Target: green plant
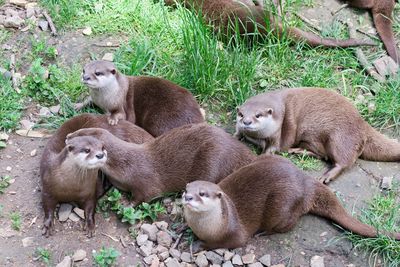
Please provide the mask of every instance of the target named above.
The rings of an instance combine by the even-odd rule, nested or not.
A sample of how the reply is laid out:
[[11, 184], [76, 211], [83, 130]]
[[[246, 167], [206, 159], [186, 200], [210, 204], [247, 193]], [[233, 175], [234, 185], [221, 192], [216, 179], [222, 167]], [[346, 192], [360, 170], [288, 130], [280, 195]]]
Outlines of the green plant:
[[105, 267], [112, 266], [116, 263], [117, 258], [120, 254], [118, 251], [111, 247], [109, 248], [102, 247], [102, 248], [98, 253], [94, 253], [93, 256], [95, 262], [97, 266]]
[[3, 211], [4, 207], [1, 203], [0, 205], [0, 217], [3, 217]]
[[53, 46], [48, 45], [45, 39], [44, 38], [36, 39], [32, 37], [31, 42], [32, 47], [31, 52], [31, 57], [34, 58], [43, 57], [49, 59], [55, 59], [57, 55], [57, 51], [55, 47]]
[[36, 258], [37, 258], [47, 265], [50, 263], [51, 255], [50, 251], [46, 249], [39, 247], [38, 247], [35, 252]]
[[6, 176], [1, 176], [0, 179], [0, 194], [3, 194], [4, 193], [6, 188], [10, 185], [10, 181], [11, 177], [8, 175], [4, 175]]
[[318, 170], [322, 169], [323, 165], [321, 161], [318, 159], [312, 156], [307, 155], [307, 154], [306, 150], [301, 154], [292, 154], [285, 152], [281, 153], [282, 156], [287, 158], [291, 160], [296, 166], [303, 170]]
[[0, 103], [1, 101], [0, 110], [0, 130], [4, 130], [13, 129], [17, 126], [22, 114], [23, 106], [24, 108], [22, 95], [17, 93], [13, 88], [10, 80], [5, 80], [1, 74], [0, 76]]
[[11, 218], [12, 225], [11, 225], [14, 230], [20, 231], [21, 227], [21, 215], [17, 212], [12, 212], [10, 215], [10, 220]]

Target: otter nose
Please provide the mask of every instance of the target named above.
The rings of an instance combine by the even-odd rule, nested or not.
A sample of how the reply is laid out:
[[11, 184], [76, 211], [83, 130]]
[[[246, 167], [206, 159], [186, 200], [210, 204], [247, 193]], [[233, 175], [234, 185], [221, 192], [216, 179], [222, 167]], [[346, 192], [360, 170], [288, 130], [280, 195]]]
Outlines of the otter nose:
[[86, 74], [83, 75], [83, 80], [86, 81], [90, 80], [90, 76]]
[[253, 122], [250, 120], [243, 120], [243, 124], [247, 126], [251, 124]]
[[100, 153], [96, 155], [96, 158], [101, 159], [104, 157], [104, 153]]
[[193, 196], [190, 194], [185, 194], [184, 199], [185, 197], [185, 201], [189, 201], [193, 200]]

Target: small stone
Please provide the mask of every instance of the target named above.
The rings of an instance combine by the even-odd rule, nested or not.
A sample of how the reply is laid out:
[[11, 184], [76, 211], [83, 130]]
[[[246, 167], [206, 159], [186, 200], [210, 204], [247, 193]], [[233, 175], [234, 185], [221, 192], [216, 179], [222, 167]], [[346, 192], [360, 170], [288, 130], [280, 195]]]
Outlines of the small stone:
[[5, 141], [7, 141], [9, 139], [9, 135], [5, 134], [7, 133], [0, 132], [0, 140]]
[[387, 56], [384, 56], [374, 61], [373, 64], [377, 71], [381, 76], [388, 76], [395, 75], [398, 71], [399, 67], [397, 64], [391, 57]]
[[23, 239], [22, 240], [23, 247], [27, 247], [32, 245], [34, 240], [34, 238], [32, 237], [27, 237]]
[[151, 265], [154, 260], [157, 259], [158, 261], [158, 257], [156, 255], [152, 254], [153, 255], [150, 255], [144, 258], [143, 260], [147, 265]]
[[72, 221], [74, 222], [78, 222], [80, 219], [80, 217], [76, 215], [76, 214], [71, 212], [68, 218]]
[[192, 261], [191, 254], [187, 252], [182, 252], [181, 257], [180, 257], [182, 261], [182, 262], [191, 263]]
[[14, 73], [13, 77], [14, 77], [15, 82], [15, 86], [18, 87], [19, 87], [20, 83], [21, 85], [22, 79], [22, 74], [20, 73]]
[[371, 102], [368, 103], [368, 111], [369, 113], [373, 113], [376, 109], [376, 107], [375, 103], [371, 101]]
[[214, 264], [210, 265], [210, 267], [221, 267], [221, 265], [219, 264]]
[[181, 253], [179, 250], [171, 248], [169, 251], [169, 253], [173, 258], [180, 259]]
[[37, 149], [35, 149], [30, 152], [30, 156], [33, 157], [37, 155]]
[[29, 3], [25, 6], [26, 10], [26, 18], [30, 18], [34, 16], [35, 14], [35, 9], [37, 5], [37, 3]]
[[172, 215], [174, 216], [179, 215], [183, 213], [182, 207], [178, 205], [175, 203], [174, 202], [172, 207], [171, 214]]
[[159, 255], [158, 255], [160, 260], [163, 261], [167, 259], [170, 255], [168, 251], [164, 251], [164, 252], [159, 253]]
[[48, 31], [49, 25], [49, 23], [45, 20], [40, 20], [38, 23], [38, 27], [43, 31]]
[[169, 267], [180, 267], [180, 264], [177, 259], [173, 258], [168, 258], [165, 262], [166, 266]]
[[224, 249], [218, 249], [214, 250], [216, 253], [222, 256], [224, 256], [224, 254], [226, 250]]
[[320, 237], [323, 237], [327, 235], [328, 234], [325, 230], [325, 232], [322, 232], [320, 235]]
[[154, 260], [151, 262], [150, 267], [160, 267], [161, 265], [160, 266], [160, 261], [157, 257], [152, 259]]
[[6, 168], [7, 169], [5, 170], [10, 172], [12, 169], [12, 167], [11, 166], [7, 166]]
[[26, 7], [25, 6], [28, 2], [25, 0], [10, 0], [9, 3], [12, 4], [22, 7]]
[[255, 255], [252, 253], [248, 254], [247, 254], [243, 256], [242, 257], [242, 262], [245, 264], [249, 264], [253, 263], [255, 259]]
[[15, 230], [11, 229], [11, 227], [6, 227], [8, 228], [0, 228], [0, 237], [7, 238], [12, 237], [18, 234], [19, 233]]
[[255, 263], [249, 264], [248, 267], [263, 267], [263, 264], [259, 263], [261, 262], [257, 262]]
[[166, 232], [164, 231], [159, 231], [157, 234], [157, 242], [158, 244], [166, 247], [170, 247], [173, 240], [172, 241], [172, 237]]
[[164, 247], [165, 246], [158, 245], [156, 248], [157, 253], [168, 252], [168, 248]]
[[147, 224], [142, 224], [140, 228], [143, 233], [148, 235], [149, 240], [154, 241], [158, 240], [157, 239], [157, 234], [158, 230], [156, 226], [155, 225]]
[[211, 263], [216, 264], [222, 264], [223, 260], [223, 258], [218, 254], [212, 251], [208, 251], [204, 254], [206, 255], [207, 259], [211, 261]]
[[7, 182], [10, 184], [13, 184], [15, 181], [15, 179], [11, 179]]
[[383, 177], [382, 180], [381, 185], [381, 189], [388, 190], [390, 190], [392, 187], [392, 183], [393, 177], [391, 176], [387, 176], [389, 177]]
[[75, 263], [76, 262], [81, 261], [85, 259], [87, 255], [86, 251], [81, 249], [78, 250], [73, 254], [72, 259]]
[[224, 254], [224, 261], [229, 261], [233, 258], [234, 254], [235, 253], [233, 253], [228, 250], [226, 250]]
[[80, 218], [85, 219], [85, 214], [84, 210], [81, 209], [77, 207], [76, 206], [73, 210]]
[[258, 261], [262, 263], [263, 265], [267, 266], [271, 266], [271, 255], [267, 254], [263, 256], [258, 260]]
[[148, 235], [143, 234], [139, 234], [136, 238], [136, 243], [137, 241], [138, 246], [141, 246], [145, 244], [148, 239]]
[[361, 94], [357, 95], [357, 96], [355, 100], [355, 104], [357, 105], [358, 104], [364, 104], [365, 102], [365, 96]]
[[65, 256], [63, 260], [55, 266], [58, 267], [68, 267], [72, 266], [72, 260], [70, 256]]
[[142, 256], [147, 257], [151, 255], [152, 253], [152, 246], [150, 245], [142, 245], [141, 247], [140, 245], [139, 252]]
[[39, 111], [39, 116], [47, 117], [51, 115], [50, 109], [46, 107], [42, 107]]
[[21, 120], [20, 123], [21, 125], [21, 129], [28, 130], [32, 129], [35, 124], [35, 123], [32, 122], [28, 120], [23, 119], [25, 120]]
[[243, 265], [243, 263], [241, 257], [237, 254], [235, 255], [234, 255], [232, 259], [232, 263], [235, 265], [241, 265], [239, 266]]
[[9, 28], [14, 28], [18, 29], [19, 28], [24, 24], [24, 20], [17, 15], [15, 16], [6, 16], [6, 17], [3, 23], [4, 27]]
[[58, 217], [60, 222], [64, 222], [68, 219], [70, 214], [71, 214], [72, 209], [72, 205], [64, 203], [62, 205], [61, 203], [58, 213]]
[[164, 205], [168, 205], [168, 204], [172, 203], [172, 199], [168, 197], [164, 199], [163, 198], [163, 203]]
[[57, 106], [53, 106], [49, 108], [50, 112], [54, 114], [58, 114], [59, 113], [61, 108], [60, 105], [55, 105]]
[[223, 267], [233, 267], [233, 265], [231, 261], [227, 261], [223, 263], [222, 266]]
[[181, 265], [181, 267], [196, 267], [196, 265], [190, 263], [182, 262]]
[[88, 36], [92, 34], [92, 30], [91, 27], [86, 27], [86, 28], [82, 30], [83, 35], [84, 35]]
[[272, 267], [285, 267], [285, 265], [283, 264], [277, 264], [275, 265], [270, 266]]
[[166, 231], [168, 228], [168, 223], [164, 221], [158, 221], [160, 222], [155, 222], [155, 224], [159, 230], [161, 230]]
[[195, 260], [196, 265], [200, 267], [206, 267], [208, 266], [208, 262], [207, 257], [203, 254], [199, 255], [198, 255]]
[[105, 53], [102, 58], [102, 60], [107, 61], [108, 61], [112, 62], [114, 58], [114, 54], [112, 53]]
[[320, 256], [316, 255], [312, 257], [310, 263], [310, 267], [324, 267], [324, 258]]

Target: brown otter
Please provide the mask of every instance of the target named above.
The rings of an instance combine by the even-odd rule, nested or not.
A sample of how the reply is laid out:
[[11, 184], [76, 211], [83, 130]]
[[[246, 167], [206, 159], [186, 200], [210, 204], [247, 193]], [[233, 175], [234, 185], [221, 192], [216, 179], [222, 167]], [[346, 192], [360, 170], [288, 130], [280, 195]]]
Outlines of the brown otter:
[[[154, 139], [151, 135], [139, 127], [127, 121], [121, 121], [118, 126], [110, 126], [106, 115], [83, 114], [66, 121], [49, 140], [43, 152], [40, 164], [40, 172], [42, 184], [42, 204], [45, 212], [44, 225], [44, 233], [47, 237], [52, 233], [54, 211], [58, 203], [65, 202], [75, 202], [85, 210], [88, 235], [91, 236], [94, 230], [94, 212], [93, 208], [96, 206], [97, 200], [104, 192], [103, 185], [98, 176], [99, 167], [107, 158], [101, 142], [93, 138], [80, 138], [69, 140], [67, 146], [65, 142], [67, 134], [71, 133], [79, 129], [87, 127], [99, 127], [107, 129], [120, 138], [130, 142], [141, 143]], [[99, 164], [90, 164], [93, 161]], [[103, 152], [104, 157], [100, 157]]]
[[321, 180], [327, 183], [334, 179], [345, 169], [353, 165], [358, 157], [368, 160], [381, 161], [400, 161], [400, 143], [395, 140], [389, 139], [371, 127], [360, 115], [355, 107], [344, 97], [330, 90], [319, 88], [292, 88], [265, 93], [249, 98], [237, 111], [236, 137], [240, 138], [244, 137], [251, 142], [262, 146], [263, 150], [268, 152], [287, 151], [291, 148], [297, 147], [309, 150], [321, 158], [331, 160], [334, 167], [322, 175]]
[[393, 19], [392, 14], [394, 10], [395, 4], [395, 0], [347, 0], [346, 2], [353, 7], [364, 9], [370, 9], [372, 13], [373, 20], [377, 31], [389, 55], [395, 62], [400, 63], [400, 55], [396, 47], [396, 41], [394, 37], [393, 28], [392, 29]]
[[199, 123], [204, 121], [200, 108], [194, 97], [188, 90], [162, 78], [142, 76], [126, 76], [118, 72], [112, 62], [104, 61], [93, 61], [84, 66], [82, 80], [90, 89], [90, 94], [93, 102], [102, 109], [111, 113], [109, 121], [111, 125], [117, 124], [119, 120], [126, 118], [129, 121], [138, 125], [156, 137], [173, 128], [192, 123]]
[[[349, 215], [334, 194], [324, 185], [302, 172], [288, 160], [282, 157], [273, 155], [263, 155], [247, 166], [241, 168], [222, 180], [218, 185], [207, 181], [195, 181], [188, 184], [183, 195], [184, 215], [188, 225], [202, 242], [202, 247], [207, 249], [224, 248], [234, 248], [243, 246], [252, 235], [261, 230], [268, 234], [288, 232], [294, 227], [302, 215], [309, 213], [317, 215], [331, 220], [345, 229], [359, 235], [367, 237], [376, 237], [378, 233], [376, 229], [363, 223]], [[390, 235], [399, 240], [400, 234], [396, 233]]]
[[[252, 5], [246, 2], [241, 1], [225, 0], [213, 1], [215, 0], [168, 0], [164, 3], [168, 5], [172, 5], [176, 2], [181, 3], [200, 12], [208, 22], [215, 25], [217, 29], [227, 33], [232, 32], [232, 29], [239, 28], [240, 34], [253, 34], [258, 32], [262, 35], [266, 35], [272, 32], [279, 36], [286, 33], [288, 37], [297, 41], [306, 43], [311, 46], [340, 47], [347, 47], [365, 45], [376, 45], [371, 41], [353, 39], [341, 40], [327, 38], [323, 38], [315, 34], [293, 27], [284, 27], [280, 21], [277, 21], [272, 13], [264, 10], [262, 5]], [[278, 1], [273, 2], [277, 3]]]
[[233, 138], [223, 130], [216, 127], [203, 123], [188, 125], [173, 129], [152, 141], [139, 145], [125, 142], [111, 134], [107, 130], [95, 128], [82, 129], [67, 136], [72, 139], [77, 136], [92, 136], [98, 138], [103, 142], [108, 153], [108, 160], [101, 170], [109, 176], [112, 184], [120, 189], [132, 192], [134, 205], [144, 201], [148, 201], [164, 193], [183, 190], [188, 182], [200, 179], [214, 182], [218, 182], [232, 172], [254, 160], [256, 156], [243, 144]]

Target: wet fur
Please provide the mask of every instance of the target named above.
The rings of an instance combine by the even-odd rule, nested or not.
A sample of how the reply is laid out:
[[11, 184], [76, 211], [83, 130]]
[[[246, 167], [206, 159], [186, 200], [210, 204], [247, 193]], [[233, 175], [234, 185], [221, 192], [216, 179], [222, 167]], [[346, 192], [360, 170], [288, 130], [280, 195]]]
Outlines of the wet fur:
[[[283, 157], [271, 155], [263, 155], [247, 166], [241, 168], [224, 179], [217, 185], [200, 181], [188, 184], [185, 193], [197, 198], [200, 190], [207, 192], [212, 198], [216, 198], [216, 192], [223, 192], [220, 200], [223, 207], [223, 219], [217, 222], [209, 221], [206, 228], [199, 226], [196, 218], [188, 217], [187, 209], [184, 205], [185, 219], [196, 235], [204, 242], [203, 246], [208, 249], [223, 248], [234, 248], [243, 246], [257, 231], [261, 230], [269, 234], [289, 232], [295, 226], [301, 216], [310, 213], [326, 218], [354, 233], [367, 237], [375, 237], [377, 233], [376, 229], [359, 221], [348, 214], [340, 202], [328, 187], [308, 176], [289, 161]], [[399, 240], [400, 234], [388, 234]], [[212, 216], [212, 214], [203, 214], [203, 216]], [[200, 237], [210, 237], [205, 239]]]
[[95, 128], [80, 130], [70, 135], [69, 138], [85, 135], [95, 136], [104, 142], [108, 153], [108, 159], [103, 171], [110, 177], [110, 181], [117, 187], [123, 190], [132, 192], [134, 198], [132, 203], [137, 204], [160, 196], [164, 193], [178, 191], [184, 189], [187, 183], [196, 180], [205, 180], [215, 182], [219, 181], [235, 170], [251, 162], [256, 157], [249, 149], [221, 129], [203, 123], [183, 126], [172, 130], [152, 141], [139, 145], [124, 142], [104, 130]]

